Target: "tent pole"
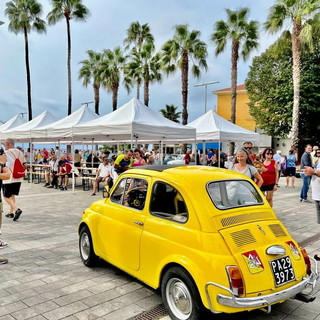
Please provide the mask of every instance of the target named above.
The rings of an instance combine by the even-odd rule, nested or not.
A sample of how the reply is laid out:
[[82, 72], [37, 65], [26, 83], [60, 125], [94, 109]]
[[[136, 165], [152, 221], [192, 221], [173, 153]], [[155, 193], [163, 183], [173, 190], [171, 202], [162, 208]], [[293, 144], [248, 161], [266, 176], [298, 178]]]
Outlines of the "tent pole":
[[73, 127], [72, 128], [72, 138], [71, 153], [73, 169], [72, 170], [72, 191], [75, 196], [75, 174], [74, 170], [75, 172], [74, 165], [74, 142]]
[[160, 164], [163, 165], [163, 140], [161, 140], [160, 143], [160, 156], [159, 154], [160, 158]]
[[[93, 153], [94, 149], [94, 138], [92, 138], [92, 151], [91, 162], [91, 166], [93, 169], [93, 165], [94, 151]], [[92, 171], [93, 173], [93, 170]]]
[[29, 153], [29, 163], [30, 161], [29, 165], [30, 177], [29, 183], [30, 181], [30, 188], [32, 188], [32, 175], [33, 177], [32, 171], [33, 173], [32, 158], [33, 153], [32, 146], [32, 139], [30, 134], [30, 139], [29, 148], [30, 152]]
[[218, 149], [218, 166], [220, 169], [220, 138], [219, 136]]

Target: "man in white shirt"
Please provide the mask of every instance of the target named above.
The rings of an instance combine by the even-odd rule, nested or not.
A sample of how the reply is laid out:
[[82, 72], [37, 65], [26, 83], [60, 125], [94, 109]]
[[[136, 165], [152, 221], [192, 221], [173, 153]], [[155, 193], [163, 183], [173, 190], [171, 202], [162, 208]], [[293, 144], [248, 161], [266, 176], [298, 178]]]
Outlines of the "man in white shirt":
[[109, 157], [105, 156], [103, 158], [103, 163], [100, 163], [100, 164], [97, 171], [96, 177], [94, 181], [93, 187], [93, 191], [91, 195], [91, 196], [95, 196], [97, 187], [98, 186], [100, 182], [105, 182], [105, 185], [108, 185], [110, 189], [111, 188], [113, 184], [113, 174], [112, 172], [113, 168], [109, 163], [108, 158]]
[[[58, 172], [58, 168], [59, 158], [58, 160], [56, 154], [52, 155], [50, 162], [49, 160], [50, 170], [50, 174], [49, 172], [45, 174], [46, 179], [46, 183], [44, 186], [48, 188], [53, 188], [57, 189], [58, 187], [58, 178], [57, 174]], [[50, 185], [49, 181], [51, 175], [51, 185]]]
[[12, 174], [14, 165], [16, 159], [19, 159], [21, 163], [26, 167], [25, 159], [23, 153], [18, 149], [14, 147], [14, 140], [9, 138], [4, 141], [5, 152], [7, 157], [7, 161], [6, 166], [10, 169], [11, 173], [10, 179], [3, 181], [3, 186], [2, 186], [4, 198], [10, 207], [10, 210], [6, 217], [13, 218], [13, 221], [17, 221], [22, 213], [22, 211], [16, 204], [16, 198], [19, 194], [21, 183], [24, 178], [13, 178]]

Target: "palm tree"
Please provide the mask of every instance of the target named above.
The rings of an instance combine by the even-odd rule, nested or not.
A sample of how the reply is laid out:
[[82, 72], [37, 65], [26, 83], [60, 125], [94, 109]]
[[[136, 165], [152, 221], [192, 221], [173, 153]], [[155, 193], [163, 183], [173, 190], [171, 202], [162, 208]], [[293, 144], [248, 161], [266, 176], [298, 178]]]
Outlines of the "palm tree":
[[88, 58], [80, 62], [83, 66], [79, 71], [79, 79], [83, 78], [83, 85], [86, 87], [92, 82], [94, 92], [95, 108], [95, 114], [99, 114], [100, 89], [101, 83], [100, 79], [101, 69], [101, 65], [103, 58], [102, 53], [98, 53], [92, 50], [87, 50]]
[[[140, 53], [143, 45], [148, 43], [154, 45], [154, 38], [150, 31], [150, 27], [147, 23], [141, 25], [138, 21], [130, 24], [129, 28], [127, 30], [127, 38], [125, 38], [124, 42], [126, 45], [125, 50], [129, 49], [130, 45], [133, 44], [132, 52], [135, 62], [139, 59]], [[137, 99], [141, 98], [140, 97], [140, 87], [143, 81], [142, 70], [139, 68], [134, 69], [129, 68], [128, 73], [130, 74], [131, 82], [135, 82], [137, 86]]]
[[10, 21], [8, 29], [16, 34], [20, 33], [20, 32], [24, 34], [25, 48], [25, 59], [27, 79], [27, 88], [28, 110], [28, 119], [32, 121], [32, 109], [31, 86], [31, 81], [29, 59], [29, 49], [28, 34], [32, 29], [40, 33], [45, 32], [46, 28], [45, 21], [40, 18], [42, 11], [42, 5], [35, 0], [14, 0], [7, 3], [6, 4], [5, 14], [7, 15]]
[[157, 81], [161, 81], [162, 77], [161, 72], [161, 61], [160, 54], [155, 52], [155, 48], [153, 43], [146, 43], [142, 45], [140, 53], [136, 48], [132, 48], [131, 57], [132, 61], [128, 63], [125, 69], [126, 71], [127, 80], [131, 78], [133, 81], [138, 78], [140, 79], [140, 83], [144, 82], [144, 103], [147, 107], [149, 103], [149, 90], [150, 84]]
[[99, 77], [103, 84], [108, 90], [112, 92], [112, 99], [113, 111], [117, 110], [118, 91], [122, 74], [123, 74], [126, 62], [127, 56], [123, 52], [120, 47], [117, 47], [112, 50], [108, 49], [104, 51], [103, 56], [103, 60], [101, 64], [101, 71]]
[[190, 61], [194, 62], [191, 69], [193, 76], [199, 78], [201, 73], [201, 68], [207, 69], [207, 64], [206, 60], [207, 54], [207, 45], [199, 39], [200, 31], [195, 30], [189, 31], [188, 25], [175, 25], [175, 33], [172, 39], [166, 42], [162, 47], [162, 65], [167, 74], [175, 72], [177, 68], [181, 69], [182, 89], [182, 104], [183, 108], [182, 117], [182, 124], [186, 125], [188, 121], [188, 112], [187, 108], [188, 102], [188, 91], [189, 65]]
[[177, 107], [174, 105], [170, 105], [166, 104], [165, 109], [160, 109], [161, 114], [166, 118], [174, 122], [179, 123], [179, 119], [182, 113], [181, 112], [177, 112], [178, 107]]
[[[226, 9], [227, 15], [227, 21], [221, 20], [216, 22], [214, 28], [214, 32], [211, 36], [211, 40], [215, 43], [216, 47], [215, 52], [216, 56], [223, 52], [226, 46], [227, 40], [231, 39], [231, 122], [236, 124], [236, 107], [237, 91], [236, 93], [237, 81], [238, 65], [240, 46], [241, 48], [241, 55], [245, 61], [253, 49], [257, 48], [258, 44], [258, 32], [259, 22], [254, 20], [247, 22], [249, 10], [248, 8], [242, 8], [236, 11]], [[234, 143], [230, 143], [230, 154], [234, 154]]]
[[68, 81], [68, 115], [72, 114], [72, 102], [71, 69], [71, 41], [70, 20], [72, 19], [78, 21], [86, 21], [86, 20], [90, 13], [86, 6], [82, 5], [82, 0], [51, 0], [53, 8], [47, 15], [48, 23], [51, 25], [53, 25], [64, 18], [65, 18], [67, 27], [67, 59]]
[[276, 4], [270, 8], [268, 18], [265, 24], [265, 28], [271, 33], [274, 33], [282, 28], [285, 22], [289, 21], [291, 25], [291, 34], [293, 66], [292, 75], [293, 73], [293, 98], [292, 125], [290, 134], [291, 140], [291, 145], [294, 149], [298, 146], [299, 138], [299, 119], [300, 97], [300, 91], [301, 69], [300, 65], [301, 43], [304, 43], [312, 47], [312, 38], [315, 34], [315, 30], [319, 28], [319, 18], [320, 0], [277, 0]]

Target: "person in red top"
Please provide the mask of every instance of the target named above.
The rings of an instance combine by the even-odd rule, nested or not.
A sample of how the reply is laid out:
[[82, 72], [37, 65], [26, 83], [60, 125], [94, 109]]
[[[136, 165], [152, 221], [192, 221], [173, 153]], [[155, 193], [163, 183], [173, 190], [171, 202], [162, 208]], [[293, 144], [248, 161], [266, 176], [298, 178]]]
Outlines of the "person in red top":
[[43, 148], [42, 153], [43, 162], [46, 163], [48, 162], [49, 154], [47, 150], [45, 149], [47, 148]]
[[264, 158], [263, 164], [265, 171], [261, 174], [263, 181], [263, 183], [261, 187], [261, 191], [263, 191], [271, 207], [273, 206], [273, 197], [274, 193], [278, 188], [278, 167], [277, 163], [273, 158], [273, 154], [274, 154], [271, 148], [267, 148], [263, 151], [262, 156], [263, 160]]
[[191, 158], [190, 153], [191, 155], [191, 150], [189, 150], [186, 152], [185, 159], [185, 164], [187, 165], [191, 162]]
[[[61, 191], [67, 190], [67, 186], [69, 182], [69, 178], [72, 177], [72, 172], [71, 174], [72, 166], [68, 163], [67, 163], [62, 160], [60, 160], [58, 164], [59, 166], [58, 172], [57, 176], [59, 177], [59, 186]], [[62, 185], [63, 179], [64, 181], [64, 185]]]

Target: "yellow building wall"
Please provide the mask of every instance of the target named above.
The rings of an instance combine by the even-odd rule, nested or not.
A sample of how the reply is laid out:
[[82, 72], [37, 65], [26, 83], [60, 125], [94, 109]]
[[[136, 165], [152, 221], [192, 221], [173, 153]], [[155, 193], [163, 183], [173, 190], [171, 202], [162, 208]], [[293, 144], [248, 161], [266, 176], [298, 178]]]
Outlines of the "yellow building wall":
[[[246, 91], [242, 90], [243, 91], [238, 91], [237, 95], [236, 114], [236, 124], [246, 129], [250, 130], [255, 131], [256, 127], [256, 122], [252, 117], [249, 112], [249, 107], [248, 105], [249, 101], [248, 96]], [[217, 114], [230, 121], [231, 119], [231, 91], [223, 91], [221, 92], [217, 91], [212, 93], [217, 94]]]

